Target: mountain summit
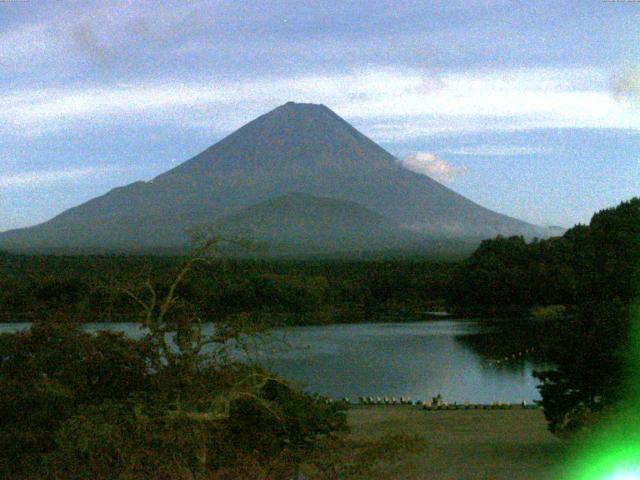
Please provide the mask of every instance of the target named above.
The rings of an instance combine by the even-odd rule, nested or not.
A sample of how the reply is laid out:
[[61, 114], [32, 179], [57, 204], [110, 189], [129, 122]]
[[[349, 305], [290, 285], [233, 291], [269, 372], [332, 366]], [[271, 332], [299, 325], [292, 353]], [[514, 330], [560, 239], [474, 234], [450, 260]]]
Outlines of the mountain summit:
[[[305, 211], [305, 215], [313, 215], [314, 208], [320, 208], [326, 218], [329, 199], [346, 203], [350, 211], [361, 212], [363, 225], [377, 223], [372, 235], [384, 226], [387, 231], [392, 226], [402, 234], [394, 235], [394, 249], [399, 239], [419, 236], [433, 238], [483, 238], [503, 234], [542, 235], [542, 229], [481, 207], [427, 176], [403, 169], [393, 156], [325, 106], [289, 102], [257, 118], [194, 157], [148, 182], [138, 182], [119, 188], [67, 211], [40, 225], [0, 234], [0, 247], [19, 250], [73, 249], [127, 251], [184, 246], [188, 240], [185, 230], [202, 225], [224, 225], [225, 229], [233, 230], [233, 219], [241, 219], [246, 225], [248, 212], [255, 205], [264, 217], [270, 205], [281, 209], [275, 218], [282, 214], [282, 202], [269, 201], [296, 192], [295, 205], [299, 210], [301, 200], [316, 198]], [[330, 221], [323, 217], [324, 239], [330, 237], [333, 227]], [[354, 225], [361, 240], [365, 238], [362, 228]], [[278, 234], [274, 231], [265, 236], [271, 239]], [[302, 236], [300, 226], [295, 227], [298, 237]], [[373, 216], [380, 216], [379, 221], [371, 223]]]

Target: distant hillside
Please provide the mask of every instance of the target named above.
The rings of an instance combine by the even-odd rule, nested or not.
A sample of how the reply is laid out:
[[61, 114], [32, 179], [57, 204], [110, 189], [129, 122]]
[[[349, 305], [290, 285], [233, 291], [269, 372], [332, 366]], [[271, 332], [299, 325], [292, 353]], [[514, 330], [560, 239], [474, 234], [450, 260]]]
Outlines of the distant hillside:
[[321, 253], [334, 254], [358, 251], [371, 253], [380, 250], [416, 250], [426, 245], [426, 237], [404, 228], [390, 220], [354, 202], [299, 193], [290, 193], [243, 209], [224, 218], [217, 225], [217, 230], [229, 237], [255, 240], [261, 247], [260, 251], [281, 254], [293, 251], [298, 253], [317, 254]]
[[288, 243], [329, 248], [333, 251], [348, 248], [364, 249], [387, 248], [401, 245], [412, 240], [417, 242], [421, 237], [378, 214], [354, 202], [330, 198], [325, 198], [299, 193], [291, 193], [243, 209], [224, 218], [219, 224], [219, 229], [228, 235], [253, 239], [265, 242]]
[[[372, 215], [378, 215], [402, 234], [385, 235], [380, 229], [367, 241], [375, 243], [382, 239], [390, 239], [389, 248], [396, 248], [398, 239], [405, 236], [407, 230], [425, 238], [460, 239], [493, 237], [497, 234], [535, 236], [545, 235], [544, 229], [491, 211], [472, 202], [429, 177], [402, 168], [394, 157], [354, 128], [325, 106], [290, 102], [254, 120], [193, 158], [148, 182], [138, 182], [119, 188], [67, 211], [38, 226], [0, 233], [0, 248], [16, 250], [93, 250], [130, 251], [178, 248], [188, 243], [187, 229], [199, 226], [221, 224], [238, 215], [237, 221], [242, 224], [243, 210], [294, 192], [308, 195], [297, 200], [320, 197], [356, 203], [368, 211], [368, 220], [358, 217], [369, 228], [374, 224]], [[309, 231], [301, 232], [299, 219], [287, 220], [282, 206], [281, 213], [275, 211], [268, 215], [272, 223], [277, 220], [292, 223], [284, 230], [297, 237], [319, 238], [321, 221], [327, 221], [335, 227], [324, 232], [339, 235], [335, 238], [323, 238], [321, 244], [339, 244], [346, 217], [308, 223]], [[362, 237], [356, 224], [348, 234]], [[319, 210], [323, 216], [328, 212], [328, 204]], [[308, 211], [317, 211], [319, 205], [313, 204]]]

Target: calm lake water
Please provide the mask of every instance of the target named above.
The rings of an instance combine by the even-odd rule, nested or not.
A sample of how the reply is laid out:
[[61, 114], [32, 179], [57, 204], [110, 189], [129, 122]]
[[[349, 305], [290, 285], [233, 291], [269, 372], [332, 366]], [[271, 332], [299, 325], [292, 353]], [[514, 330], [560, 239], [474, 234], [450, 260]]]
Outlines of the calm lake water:
[[[409, 396], [413, 399], [428, 399], [440, 393], [446, 401], [488, 403], [494, 401], [512, 402], [531, 401], [540, 398], [536, 388], [537, 380], [532, 377], [532, 369], [541, 367], [525, 356], [504, 361], [505, 353], [521, 351], [527, 346], [526, 340], [509, 346], [511, 335], [505, 335], [501, 325], [462, 320], [440, 321], [317, 326], [284, 328], [273, 331], [273, 338], [286, 344], [288, 348], [272, 350], [271, 345], [253, 354], [261, 363], [308, 390], [336, 398], [366, 396]], [[87, 330], [96, 331], [101, 329], [124, 332], [133, 337], [141, 336], [138, 324], [124, 323], [120, 324], [87, 324]], [[9, 332], [30, 327], [23, 323], [0, 324], [0, 332]], [[487, 345], [500, 345], [499, 352]], [[501, 364], [496, 366], [496, 359], [502, 359]]]

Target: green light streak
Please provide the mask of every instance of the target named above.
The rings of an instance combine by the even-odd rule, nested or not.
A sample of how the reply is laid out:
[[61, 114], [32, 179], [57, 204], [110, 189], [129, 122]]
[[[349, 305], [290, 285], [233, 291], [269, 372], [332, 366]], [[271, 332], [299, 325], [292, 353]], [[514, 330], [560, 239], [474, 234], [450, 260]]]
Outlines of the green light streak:
[[626, 469], [624, 468], [617, 470], [612, 474], [606, 477], [605, 476], [605, 480], [640, 480], [640, 468], [630, 468]]
[[626, 399], [616, 413], [610, 416], [603, 422], [603, 426], [594, 431], [575, 452], [573, 456], [569, 461], [563, 473], [557, 476], [558, 480], [640, 480], [640, 303], [636, 303], [632, 311], [629, 353], [627, 370], [628, 388]]

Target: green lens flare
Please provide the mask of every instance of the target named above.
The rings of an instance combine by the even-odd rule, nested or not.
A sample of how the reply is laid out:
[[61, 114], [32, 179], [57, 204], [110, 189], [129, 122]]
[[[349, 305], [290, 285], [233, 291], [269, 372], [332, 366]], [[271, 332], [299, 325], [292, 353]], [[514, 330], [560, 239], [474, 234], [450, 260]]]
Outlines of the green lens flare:
[[583, 446], [577, 449], [572, 460], [565, 469], [564, 474], [558, 475], [558, 480], [640, 480], [640, 303], [636, 303], [632, 311], [632, 319], [630, 336], [628, 374], [629, 383], [625, 402], [621, 406], [616, 414], [610, 417], [598, 431], [593, 433]]
[[578, 480], [611, 480], [636, 479], [640, 480], [640, 444], [634, 445], [606, 445], [607, 451], [594, 451], [593, 455], [588, 455], [582, 459], [583, 466], [582, 471], [578, 470], [577, 474], [569, 477]]
[[640, 480], [640, 467], [632, 467], [628, 468], [622, 468], [617, 470], [610, 475], [605, 477], [605, 480]]

